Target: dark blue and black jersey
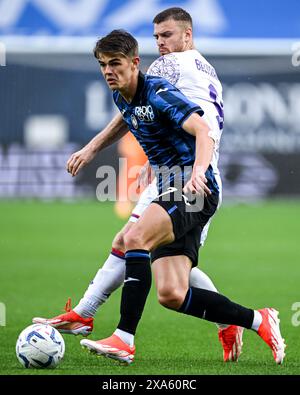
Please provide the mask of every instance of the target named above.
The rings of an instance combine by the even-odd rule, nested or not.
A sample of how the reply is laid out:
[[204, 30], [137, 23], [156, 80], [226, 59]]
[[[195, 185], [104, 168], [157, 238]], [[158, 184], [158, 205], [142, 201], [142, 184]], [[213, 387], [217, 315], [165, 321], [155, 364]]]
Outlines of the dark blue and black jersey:
[[[204, 112], [199, 106], [188, 99], [178, 89], [163, 78], [154, 76], [144, 75], [140, 72], [138, 83], [137, 91], [133, 100], [129, 103], [124, 99], [118, 91], [113, 91], [113, 96], [114, 100], [130, 130], [134, 135], [142, 147], [156, 173], [161, 173], [161, 168], [170, 169], [177, 167], [181, 168], [181, 179], [187, 181], [185, 172], [193, 166], [195, 158], [195, 137], [186, 132], [181, 126], [184, 122], [191, 114], [195, 112], [202, 116]], [[205, 175], [208, 181], [207, 185], [213, 193], [218, 193], [218, 186], [213, 174], [211, 166], [210, 165]], [[165, 178], [158, 178], [158, 186], [159, 190], [164, 189]], [[170, 186], [171, 179], [168, 180]]]

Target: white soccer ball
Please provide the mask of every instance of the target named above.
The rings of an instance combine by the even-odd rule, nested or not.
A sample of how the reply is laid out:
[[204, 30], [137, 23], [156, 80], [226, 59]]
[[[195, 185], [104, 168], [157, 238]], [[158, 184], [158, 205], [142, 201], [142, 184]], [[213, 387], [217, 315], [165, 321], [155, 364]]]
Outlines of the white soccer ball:
[[29, 326], [22, 331], [19, 336], [16, 345], [16, 355], [21, 364], [26, 368], [55, 368], [60, 362], [64, 355], [65, 349], [65, 345], [64, 340], [60, 333], [54, 328], [49, 325], [39, 324], [35, 324]]

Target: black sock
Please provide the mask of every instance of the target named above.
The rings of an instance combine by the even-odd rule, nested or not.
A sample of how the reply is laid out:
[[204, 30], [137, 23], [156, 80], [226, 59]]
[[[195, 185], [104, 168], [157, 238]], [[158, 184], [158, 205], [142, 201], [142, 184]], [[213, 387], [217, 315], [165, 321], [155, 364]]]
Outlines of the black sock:
[[149, 251], [137, 249], [139, 250], [133, 250], [127, 251], [125, 255], [126, 263], [126, 269], [124, 285], [122, 291], [121, 306], [120, 310], [121, 316], [120, 321], [118, 325], [118, 329], [134, 334], [142, 314], [151, 285], [152, 275], [151, 276], [150, 256]]
[[244, 307], [231, 301], [226, 297], [218, 293], [198, 288], [190, 287], [184, 301], [179, 311], [185, 314], [205, 319], [206, 320], [222, 324], [235, 325], [250, 329], [252, 325], [254, 317], [254, 311]]

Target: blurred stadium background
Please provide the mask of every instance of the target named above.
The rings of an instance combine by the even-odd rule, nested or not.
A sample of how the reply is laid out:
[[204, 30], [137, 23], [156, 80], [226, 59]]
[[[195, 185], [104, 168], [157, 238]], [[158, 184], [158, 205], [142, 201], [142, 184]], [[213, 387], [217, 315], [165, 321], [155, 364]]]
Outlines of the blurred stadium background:
[[[110, 93], [100, 75], [91, 51], [97, 39], [115, 28], [125, 28], [138, 38], [144, 71], [158, 55], [152, 34], [152, 18], [160, 11], [171, 6], [181, 6], [192, 14], [196, 46], [215, 67], [224, 86], [225, 122], [220, 159], [220, 165], [224, 186], [224, 211], [219, 213], [204, 255], [205, 270], [216, 277], [229, 296], [248, 304], [252, 300], [253, 284], [257, 284], [255, 303], [271, 303], [276, 295], [275, 289], [264, 292], [265, 283], [257, 280], [257, 272], [266, 278], [274, 274], [270, 281], [284, 279], [285, 287], [277, 298], [282, 306], [287, 327], [292, 331], [298, 330], [291, 325], [292, 304], [297, 301], [297, 279], [300, 273], [299, 264], [300, 162], [300, 6], [299, 0], [287, 0], [284, 4], [279, 0], [188, 0], [184, 1], [148, 0], [146, 4], [137, 0], [0, 0], [0, 216], [2, 225], [0, 232], [0, 299], [7, 307], [6, 327], [0, 327], [0, 335], [10, 330], [10, 322], [15, 324], [12, 329], [13, 341], [32, 315], [56, 313], [64, 297], [72, 294], [78, 300], [100, 262], [104, 259], [109, 249], [111, 239], [123, 222], [115, 216], [111, 204], [96, 202], [96, 188], [100, 181], [96, 176], [97, 167], [110, 164], [118, 171], [119, 150], [116, 144], [108, 148], [76, 178], [70, 178], [65, 169], [66, 159], [90, 140], [111, 118], [115, 112]], [[20, 372], [9, 350], [3, 349], [3, 354], [12, 361], [9, 368], [3, 363], [2, 373]], [[238, 279], [229, 275], [240, 270], [240, 261], [246, 262]], [[290, 373], [299, 372], [299, 365], [293, 360]], [[51, 280], [56, 282], [57, 290], [54, 296]], [[222, 261], [221, 267], [213, 262], [215, 258]], [[17, 313], [18, 319], [9, 314], [12, 310]], [[215, 367], [202, 372], [215, 373]], [[46, 307], [41, 301], [48, 297]], [[15, 307], [23, 301], [22, 308]], [[165, 371], [172, 372], [172, 365]], [[250, 287], [247, 278], [253, 281]], [[31, 291], [24, 284], [25, 279]]]
[[157, 56], [151, 22], [154, 15], [160, 10], [174, 4], [181, 5], [189, 10], [194, 18], [194, 28], [197, 47], [215, 66], [224, 85], [224, 97], [226, 116], [221, 159], [225, 198], [249, 200], [273, 197], [300, 197], [299, 173], [300, 167], [300, 97], [299, 68], [292, 65], [292, 47], [300, 36], [299, 7], [297, 0], [288, 0], [286, 8], [280, 1], [251, 1], [236, 2], [232, 0], [148, 1], [146, 14], [142, 2], [130, 0], [124, 1], [86, 0], [76, 1], [58, 0], [54, 1], [24, 0], [13, 2], [1, 0], [0, 5], [0, 40], [6, 48], [6, 67], [1, 67], [0, 80], [1, 169], [0, 178], [0, 198], [63, 198], [94, 197], [98, 181], [94, 171], [102, 163], [118, 166], [118, 156], [116, 146], [106, 150], [92, 165], [77, 178], [71, 179], [65, 172], [65, 160], [69, 154], [90, 140], [111, 118], [115, 110], [110, 93], [100, 75], [92, 51], [96, 39], [116, 27], [123, 27], [139, 38], [144, 70]]

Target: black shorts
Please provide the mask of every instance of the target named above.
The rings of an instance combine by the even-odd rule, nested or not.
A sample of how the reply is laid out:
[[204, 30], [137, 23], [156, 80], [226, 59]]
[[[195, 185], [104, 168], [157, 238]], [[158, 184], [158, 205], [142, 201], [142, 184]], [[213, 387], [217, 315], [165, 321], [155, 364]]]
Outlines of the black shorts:
[[184, 255], [189, 257], [191, 259], [193, 268], [198, 265], [198, 253], [200, 245], [201, 234], [204, 227], [208, 221], [214, 214], [218, 205], [219, 195], [213, 194], [203, 199], [200, 209], [192, 208], [185, 196], [172, 191], [168, 194], [156, 198], [152, 203], [157, 203], [167, 211], [172, 221], [175, 239], [172, 243], [159, 247], [151, 253], [151, 258], [152, 262], [160, 258], [168, 256]]

